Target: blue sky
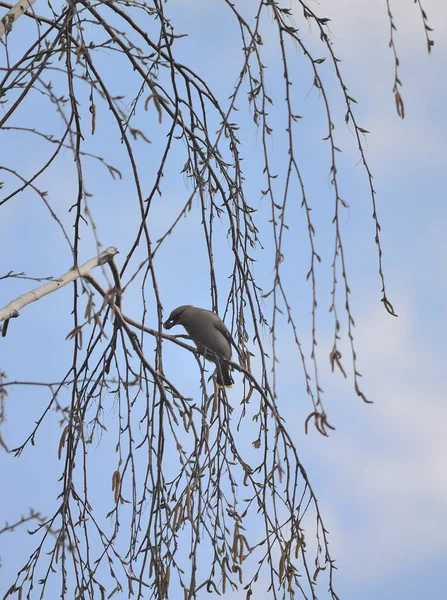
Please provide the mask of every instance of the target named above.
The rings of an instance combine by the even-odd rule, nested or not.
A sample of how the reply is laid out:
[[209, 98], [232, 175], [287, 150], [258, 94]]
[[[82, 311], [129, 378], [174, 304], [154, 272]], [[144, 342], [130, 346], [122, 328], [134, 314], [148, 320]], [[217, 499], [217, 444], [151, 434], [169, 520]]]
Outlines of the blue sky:
[[[289, 424], [296, 423], [296, 444], [316, 491], [330, 536], [330, 546], [338, 567], [336, 591], [344, 600], [442, 597], [447, 546], [446, 405], [441, 376], [445, 367], [446, 224], [445, 188], [447, 125], [445, 116], [447, 41], [447, 6], [438, 0], [424, 2], [436, 44], [430, 57], [426, 53], [423, 30], [417, 5], [403, 0], [392, 2], [406, 119], [397, 116], [392, 93], [393, 64], [385, 2], [345, 1], [315, 5], [319, 15], [330, 17], [334, 46], [351, 94], [357, 99], [356, 114], [360, 125], [371, 132], [365, 144], [377, 194], [388, 293], [400, 318], [390, 318], [381, 305], [371, 206], [366, 182], [351, 131], [343, 125], [343, 108], [334, 85], [329, 83], [336, 115], [341, 117], [335, 133], [344, 151], [339, 163], [343, 197], [351, 206], [341, 218], [356, 327], [354, 332], [364, 392], [375, 404], [365, 406], [338, 372], [331, 375], [328, 357], [332, 339], [332, 322], [327, 312], [330, 301], [332, 191], [328, 181], [328, 152], [319, 99], [298, 50], [294, 94], [303, 116], [297, 139], [297, 151], [317, 223], [317, 244], [322, 256], [319, 290], [319, 354], [326, 409], [336, 429], [327, 440], [312, 430], [305, 437], [303, 423], [309, 410], [296, 351], [285, 320], [280, 324], [278, 406]], [[0, 344], [0, 367], [11, 380], [49, 380], [71, 365], [71, 346], [64, 340], [71, 326], [72, 291], [67, 288], [24, 309]], [[71, 254], [58, 228], [34, 195], [26, 192], [0, 208], [0, 276], [12, 269], [33, 276], [59, 275], [69, 269]], [[230, 94], [241, 67], [239, 45], [229, 53], [225, 50], [235, 34], [220, 5], [198, 0], [168, 2], [166, 6], [179, 30], [191, 35], [178, 43], [185, 63], [189, 61], [210, 81], [215, 94], [224, 101]], [[1, 521], [13, 521], [31, 505], [47, 514], [54, 505], [62, 465], [56, 457], [60, 433], [56, 415], [44, 422], [36, 448], [28, 448], [18, 460], [0, 453], [0, 468], [5, 485], [0, 498]], [[209, 291], [196, 205], [176, 233], [175, 242], [159, 253], [157, 268], [166, 311], [186, 302], [209, 308]], [[121, 250], [118, 261], [126, 255], [130, 242], [128, 232], [139, 217], [127, 166], [123, 168], [123, 180], [114, 181], [94, 161], [86, 164], [91, 209], [102, 246], [115, 245]], [[308, 265], [302, 217], [297, 207], [291, 206], [289, 220], [294, 226], [287, 239], [283, 274], [308, 353], [310, 336], [310, 291], [304, 276]], [[259, 199], [263, 183], [259, 173], [260, 140], [241, 106], [241, 137], [245, 145], [246, 193], [264, 221], [261, 233], [267, 251], [259, 256], [255, 271], [266, 290], [273, 277], [266, 208]], [[3, 434], [11, 446], [17, 445], [49, 400], [44, 390], [11, 389], [6, 402], [7, 419]], [[165, 230], [191, 191], [181, 171], [181, 152], [174, 155], [163, 183], [163, 196], [155, 201], [152, 225], [153, 237]], [[66, 211], [73, 201], [73, 162], [68, 150], [54, 172], [40, 183], [68, 227], [72, 220]], [[24, 157], [21, 134], [4, 133], [0, 148], [1, 162], [32, 174], [46, 146], [34, 138]], [[15, 572], [34, 539], [17, 535], [0, 536], [0, 593], [4, 572]], [[138, 158], [147, 168], [143, 181], [149, 185], [157, 163], [157, 139], [162, 139], [166, 127], [150, 111], [145, 114], [152, 144], [138, 146]], [[277, 107], [284, 93], [275, 42], [265, 22], [264, 53], [269, 62], [268, 81]], [[99, 495], [103, 480], [108, 494], [114, 463], [106, 453], [113, 443], [104, 435], [104, 449], [98, 446], [94, 460]], [[100, 149], [121, 166], [122, 150], [110, 146], [117, 139], [105, 114], [98, 119]], [[280, 113], [273, 108], [272, 164], [282, 173], [284, 142]], [[30, 281], [1, 280], [2, 305], [30, 288]], [[192, 370], [172, 362], [167, 367], [193, 395], [197, 381]], [[90, 229], [84, 229], [80, 255], [87, 261], [97, 247]], [[42, 103], [25, 115], [34, 124], [37, 109], [44, 129], [51, 126], [52, 115]], [[137, 287], [125, 299], [126, 313], [138, 316], [142, 301]], [[226, 292], [229, 248], [218, 258], [220, 282]], [[112, 74], [118, 66], [105, 54], [103, 67]], [[313, 34], [297, 13], [296, 20], [310, 41]], [[208, 18], [221, 25], [216, 29], [202, 26]], [[225, 230], [217, 232], [225, 249]], [[104, 507], [105, 513], [112, 506], [112, 496]], [[113, 423], [113, 407], [107, 419]]]

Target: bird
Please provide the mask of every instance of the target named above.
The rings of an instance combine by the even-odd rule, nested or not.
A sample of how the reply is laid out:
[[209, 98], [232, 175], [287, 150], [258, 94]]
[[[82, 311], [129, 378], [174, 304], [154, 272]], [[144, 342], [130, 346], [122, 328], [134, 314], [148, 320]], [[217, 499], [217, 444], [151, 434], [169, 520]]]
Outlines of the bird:
[[216, 380], [218, 387], [231, 388], [234, 381], [231, 374], [229, 362], [231, 359], [232, 351], [231, 346], [235, 344], [229, 331], [224, 323], [217, 314], [211, 311], [190, 305], [182, 305], [172, 311], [169, 317], [164, 323], [164, 328], [169, 330], [176, 325], [182, 325], [189, 335], [195, 344], [200, 354], [217, 365]]

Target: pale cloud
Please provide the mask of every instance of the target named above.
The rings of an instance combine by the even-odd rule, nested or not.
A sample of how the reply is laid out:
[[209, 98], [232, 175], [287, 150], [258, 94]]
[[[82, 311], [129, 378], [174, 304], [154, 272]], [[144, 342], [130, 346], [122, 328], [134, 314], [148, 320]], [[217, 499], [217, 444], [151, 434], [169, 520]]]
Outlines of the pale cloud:
[[[368, 0], [339, 0], [336, 2], [326, 1], [315, 11], [317, 15], [331, 18], [330, 28], [337, 44], [344, 47], [365, 43], [369, 44], [371, 57], [378, 51], [380, 47], [375, 47], [373, 52], [370, 44], [372, 40], [379, 43], [385, 39], [388, 44], [390, 32], [386, 1], [372, 2]], [[416, 3], [410, 3], [406, 0], [390, 0], [391, 12], [396, 29], [393, 35], [396, 46], [406, 53], [417, 54], [424, 49], [425, 39], [424, 28], [419, 7]], [[437, 0], [423, 0], [422, 5], [428, 18], [428, 24], [435, 31], [428, 34], [435, 42], [434, 52], [440, 46], [446, 44], [445, 35], [447, 28], [446, 18], [447, 8], [445, 2]], [[392, 53], [387, 45], [386, 51]]]
[[[323, 499], [322, 503], [331, 536], [331, 545], [340, 564], [359, 581], [385, 576], [394, 571], [407, 568], [421, 559], [414, 545], [423, 540], [425, 559], [446, 553], [445, 524], [447, 517], [447, 476], [445, 466], [447, 447], [445, 428], [447, 409], [444, 396], [440, 392], [440, 375], [445, 363], [445, 356], [437, 356], [421, 344], [418, 328], [422, 325], [410, 303], [406, 303], [401, 295], [399, 319], [390, 320], [378, 307], [357, 320], [361, 323], [358, 347], [359, 356], [367, 363], [365, 387], [375, 402], [373, 406], [355, 406], [330, 440], [323, 446], [317, 442], [313, 449], [333, 473], [336, 484], [331, 486], [331, 500]], [[358, 522], [353, 526], [346, 518], [346, 510], [357, 514]]]
[[[371, 2], [367, 0], [342, 0], [335, 3], [324, 3], [316, 11], [318, 15], [331, 18], [330, 26], [334, 52], [342, 61], [339, 65], [350, 93], [359, 103], [354, 110], [360, 125], [372, 133], [364, 140], [368, 156], [373, 155], [376, 162], [393, 169], [406, 157], [417, 161], [429, 158], [431, 162], [443, 160], [446, 134], [445, 121], [436, 116], [436, 108], [440, 98], [445, 96], [447, 89], [445, 69], [447, 46], [447, 3], [434, 0], [423, 1], [423, 5], [428, 17], [428, 23], [435, 30], [428, 33], [435, 42], [431, 55], [427, 53], [424, 29], [418, 5], [404, 0], [395, 0], [390, 3], [395, 25], [394, 39], [400, 63], [398, 75], [403, 85], [399, 88], [404, 101], [406, 117], [404, 121], [398, 118], [392, 89], [394, 82], [394, 56], [389, 44], [390, 29], [385, 2]], [[355, 148], [348, 145], [350, 132], [339, 129], [337, 135], [342, 137], [346, 143], [343, 148], [349, 152]]]

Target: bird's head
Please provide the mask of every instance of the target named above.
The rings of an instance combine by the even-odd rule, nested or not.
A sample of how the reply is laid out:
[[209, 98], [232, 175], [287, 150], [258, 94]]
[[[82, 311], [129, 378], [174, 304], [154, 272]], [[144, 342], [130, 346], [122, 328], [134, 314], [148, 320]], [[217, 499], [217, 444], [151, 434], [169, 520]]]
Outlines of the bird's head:
[[169, 330], [173, 327], [178, 324], [182, 324], [184, 323], [183, 319], [187, 310], [192, 307], [189, 305], [183, 305], [173, 310], [170, 315], [168, 319], [163, 324], [164, 328]]

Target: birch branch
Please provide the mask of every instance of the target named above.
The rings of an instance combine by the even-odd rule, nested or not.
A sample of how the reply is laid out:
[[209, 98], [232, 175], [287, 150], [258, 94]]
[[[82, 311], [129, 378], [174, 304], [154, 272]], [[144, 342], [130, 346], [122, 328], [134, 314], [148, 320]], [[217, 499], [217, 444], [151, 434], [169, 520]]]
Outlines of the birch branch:
[[6, 32], [10, 32], [15, 21], [29, 8], [33, 5], [36, 0], [20, 0], [1, 18], [0, 23], [0, 39], [4, 36]]
[[89, 276], [92, 269], [105, 264], [111, 260], [118, 252], [117, 248], [113, 247], [109, 247], [97, 256], [92, 258], [83, 264], [76, 268], [74, 267], [60, 277], [22, 295], [11, 302], [0, 311], [0, 322], [13, 318], [18, 316], [21, 309], [27, 305], [38, 300], [47, 295], [57, 290], [78, 278]]

